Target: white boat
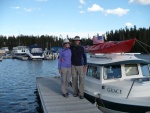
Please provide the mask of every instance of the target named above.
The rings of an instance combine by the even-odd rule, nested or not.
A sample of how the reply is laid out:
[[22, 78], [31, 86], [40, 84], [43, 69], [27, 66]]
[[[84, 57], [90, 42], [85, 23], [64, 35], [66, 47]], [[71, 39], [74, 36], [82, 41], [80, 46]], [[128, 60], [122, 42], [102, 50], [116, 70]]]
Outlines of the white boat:
[[92, 55], [88, 58], [87, 63], [87, 71], [85, 77], [85, 87], [84, 85], [85, 93], [85, 97], [90, 98], [93, 102], [98, 103], [100, 110], [105, 113], [150, 113], [150, 71], [149, 64], [150, 62], [144, 59], [137, 58], [134, 54], [117, 54], [113, 53], [115, 54], [102, 54]]
[[58, 55], [59, 57], [58, 53], [55, 53], [50, 50], [46, 50], [45, 52], [44, 50], [44, 59], [47, 60], [53, 60], [58, 59]]
[[34, 45], [30, 45], [29, 47], [29, 51], [26, 53], [30, 60], [31, 58], [31, 60], [38, 59], [42, 59], [40, 60], [44, 59], [44, 56], [43, 49], [39, 46], [35, 44]]
[[7, 53], [9, 53], [9, 51], [8, 47], [1, 47], [1, 50], [3, 50]]
[[17, 47], [13, 47], [12, 54], [14, 56], [25, 56], [27, 55], [25, 54], [29, 52], [29, 48], [26, 46], [15, 46]]

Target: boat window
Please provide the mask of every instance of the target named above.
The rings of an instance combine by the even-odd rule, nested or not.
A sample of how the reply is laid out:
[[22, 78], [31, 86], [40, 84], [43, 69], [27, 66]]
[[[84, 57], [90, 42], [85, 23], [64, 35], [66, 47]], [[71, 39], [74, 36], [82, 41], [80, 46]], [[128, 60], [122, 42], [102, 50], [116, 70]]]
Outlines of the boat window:
[[88, 65], [86, 76], [89, 76], [93, 78], [100, 79], [100, 68], [96, 66], [92, 66]]
[[137, 64], [125, 64], [125, 72], [126, 76], [138, 75], [139, 73], [138, 69]]
[[105, 80], [109, 79], [120, 78], [121, 78], [121, 66], [119, 65], [114, 65], [110, 66], [104, 66], [104, 75], [103, 75]]
[[147, 64], [141, 64], [141, 67], [143, 76], [150, 76], [150, 72], [149, 67]]

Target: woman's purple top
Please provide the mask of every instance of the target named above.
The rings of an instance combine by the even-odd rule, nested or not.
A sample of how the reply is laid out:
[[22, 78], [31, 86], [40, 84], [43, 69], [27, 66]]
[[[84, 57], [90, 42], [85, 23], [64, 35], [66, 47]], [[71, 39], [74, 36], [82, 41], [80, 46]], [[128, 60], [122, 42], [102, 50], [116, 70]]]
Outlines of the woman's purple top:
[[71, 52], [70, 48], [65, 48], [61, 50], [59, 54], [58, 64], [58, 68], [60, 71], [61, 67], [67, 68], [71, 68]]

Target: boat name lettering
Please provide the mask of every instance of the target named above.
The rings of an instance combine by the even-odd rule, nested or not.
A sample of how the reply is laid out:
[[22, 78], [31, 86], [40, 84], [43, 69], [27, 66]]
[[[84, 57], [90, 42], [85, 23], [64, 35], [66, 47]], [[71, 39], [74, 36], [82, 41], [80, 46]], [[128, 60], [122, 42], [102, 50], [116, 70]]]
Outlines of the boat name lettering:
[[107, 91], [112, 93], [121, 94], [122, 92], [122, 90], [121, 89], [117, 89], [107, 88]]

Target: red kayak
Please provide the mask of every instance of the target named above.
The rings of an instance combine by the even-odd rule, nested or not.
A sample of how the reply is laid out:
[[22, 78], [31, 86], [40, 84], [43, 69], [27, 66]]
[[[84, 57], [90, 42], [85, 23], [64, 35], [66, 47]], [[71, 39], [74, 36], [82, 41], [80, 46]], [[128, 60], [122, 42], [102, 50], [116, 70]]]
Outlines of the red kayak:
[[136, 39], [136, 38], [132, 39], [123, 41], [114, 41], [101, 43], [97, 45], [92, 46], [88, 48], [87, 49], [88, 52], [93, 53], [116, 53], [129, 52], [134, 44], [134, 43]]

